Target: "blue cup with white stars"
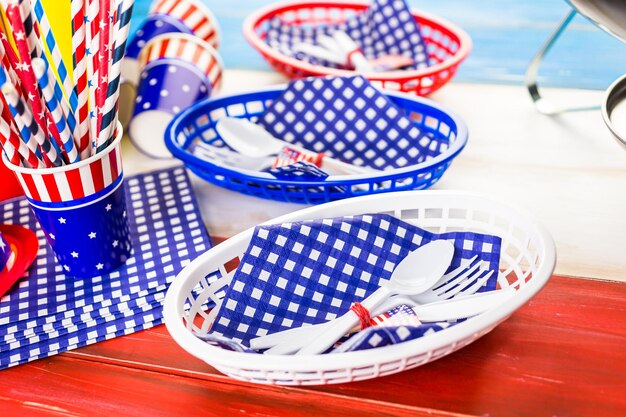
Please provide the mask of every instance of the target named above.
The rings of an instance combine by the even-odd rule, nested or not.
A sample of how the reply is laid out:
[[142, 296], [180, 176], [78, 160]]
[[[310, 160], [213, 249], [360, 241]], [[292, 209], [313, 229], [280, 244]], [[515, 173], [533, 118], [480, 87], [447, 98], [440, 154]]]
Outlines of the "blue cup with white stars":
[[210, 96], [212, 89], [212, 84], [208, 77], [194, 65], [182, 60], [171, 58], [163, 58], [151, 62], [143, 68], [137, 92], [132, 120], [128, 129], [130, 138], [134, 145], [144, 153], [154, 158], [170, 158], [171, 154], [164, 144], [163, 135], [169, 123], [173, 117], [187, 107]]
[[33, 169], [15, 166], [9, 166], [17, 175], [32, 209], [35, 214], [48, 242], [65, 274], [72, 277], [87, 278], [104, 275], [119, 268], [131, 255], [131, 243], [123, 183], [124, 177], [122, 168], [120, 146], [123, 134], [121, 126], [118, 122], [116, 138], [107, 148], [89, 158], [73, 164], [47, 169]]
[[11, 250], [10, 246], [6, 240], [2, 235], [2, 233], [0, 233], [0, 272], [3, 271], [8, 261], [11, 254]]

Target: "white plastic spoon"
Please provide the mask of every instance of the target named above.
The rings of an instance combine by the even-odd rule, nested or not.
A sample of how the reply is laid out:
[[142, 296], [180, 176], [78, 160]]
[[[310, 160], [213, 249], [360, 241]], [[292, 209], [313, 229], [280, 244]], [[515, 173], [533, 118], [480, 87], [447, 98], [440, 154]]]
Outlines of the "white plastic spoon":
[[[392, 295], [415, 295], [426, 291], [436, 284], [449, 267], [454, 253], [454, 247], [450, 242], [443, 240], [437, 240], [422, 246], [405, 257], [395, 268], [389, 281], [385, 282], [374, 292], [360, 302], [361, 306], [369, 311], [374, 311]], [[346, 313], [333, 321], [312, 341], [296, 353], [302, 355], [317, 354], [325, 351], [359, 322], [359, 316], [351, 309]]]
[[[218, 120], [216, 124], [216, 130], [227, 145], [236, 151], [242, 154], [253, 157], [261, 157], [275, 155], [279, 154], [286, 145], [301, 152], [310, 153], [312, 152], [288, 143], [274, 137], [261, 126], [253, 123], [246, 119], [229, 117], [225, 117]], [[377, 171], [370, 168], [360, 167], [350, 164], [325, 156], [322, 161], [322, 168], [327, 169], [329, 173], [348, 174], [367, 174]]]
[[356, 43], [349, 35], [342, 31], [334, 31], [332, 36], [336, 43], [340, 48], [347, 61], [349, 61], [358, 72], [371, 72], [375, 70], [366, 57], [362, 53], [360, 48]]
[[[512, 288], [480, 293], [419, 305], [409, 297], [401, 296], [394, 296], [374, 311], [372, 317], [377, 316], [402, 304], [406, 304], [412, 308], [420, 322], [438, 322], [472, 317], [485, 312], [501, 304], [514, 295], [516, 290]], [[293, 340], [303, 340], [321, 332], [331, 321], [318, 324], [293, 328], [253, 339], [250, 342], [250, 347], [257, 350], [266, 349]], [[294, 347], [291, 353], [297, 351], [299, 347]]]
[[[347, 58], [341, 51], [331, 50], [324, 47], [304, 42], [293, 45], [293, 52], [300, 52], [319, 59], [344, 67], [346, 67], [347, 62]], [[368, 60], [374, 72], [381, 72], [398, 70], [410, 66], [414, 64], [414, 60], [404, 55], [384, 55], [372, 60]]]

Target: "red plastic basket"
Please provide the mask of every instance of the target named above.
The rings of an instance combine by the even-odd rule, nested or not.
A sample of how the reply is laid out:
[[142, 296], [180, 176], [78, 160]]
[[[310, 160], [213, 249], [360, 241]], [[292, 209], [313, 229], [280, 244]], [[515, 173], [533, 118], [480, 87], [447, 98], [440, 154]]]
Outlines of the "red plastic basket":
[[[356, 1], [314, 1], [298, 2], [290, 1], [270, 5], [255, 12], [245, 20], [243, 28], [244, 35], [247, 39], [275, 69], [291, 78], [332, 75], [341, 76], [353, 75], [354, 71], [332, 68], [308, 63], [285, 55], [271, 47], [265, 42], [266, 32], [272, 19], [278, 17], [287, 25], [324, 25], [340, 23], [356, 13], [362, 12], [368, 7], [368, 3]], [[457, 26], [445, 20], [420, 11], [411, 11], [420, 27], [423, 38], [427, 46], [429, 58], [435, 64], [423, 69], [369, 73], [361, 74], [376, 85], [389, 90], [414, 93], [423, 96], [428, 95], [440, 88], [454, 76], [460, 64], [470, 52], [472, 44], [469, 35]]]

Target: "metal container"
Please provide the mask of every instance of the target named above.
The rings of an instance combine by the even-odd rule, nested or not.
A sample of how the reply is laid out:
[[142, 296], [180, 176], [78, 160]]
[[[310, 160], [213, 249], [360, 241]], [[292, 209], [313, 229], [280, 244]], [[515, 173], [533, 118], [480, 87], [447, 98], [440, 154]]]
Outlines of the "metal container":
[[619, 78], [607, 89], [602, 106], [602, 114], [604, 121], [614, 136], [621, 145], [626, 149], [626, 74]]

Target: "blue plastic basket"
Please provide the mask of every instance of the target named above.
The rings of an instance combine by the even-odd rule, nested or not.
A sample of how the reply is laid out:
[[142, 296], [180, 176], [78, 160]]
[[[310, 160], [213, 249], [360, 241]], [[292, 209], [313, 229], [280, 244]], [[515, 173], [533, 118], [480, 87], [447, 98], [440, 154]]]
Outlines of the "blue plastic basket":
[[[440, 179], [453, 160], [467, 144], [468, 133], [465, 123], [456, 115], [433, 101], [424, 98], [385, 91], [385, 95], [410, 118], [417, 127], [426, 133], [420, 140], [420, 145], [430, 153], [423, 162], [359, 175], [331, 175], [324, 179], [310, 180], [290, 180], [278, 179], [267, 172], [241, 168], [239, 155], [226, 146], [215, 129], [216, 121], [225, 116], [245, 118], [255, 122], [272, 102], [281, 95], [286, 86], [275, 86], [270, 89], [209, 99], [196, 104], [179, 114], [168, 126], [165, 137], [166, 145], [175, 157], [183, 161], [187, 168], [202, 178], [219, 186], [246, 194], [268, 199], [297, 203], [316, 204], [362, 195], [428, 188]], [[352, 162], [329, 147], [321, 150], [336, 158]]]

